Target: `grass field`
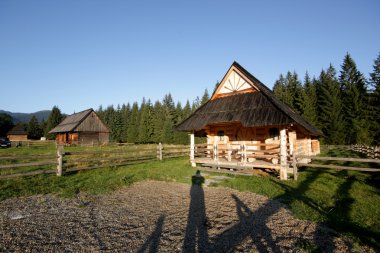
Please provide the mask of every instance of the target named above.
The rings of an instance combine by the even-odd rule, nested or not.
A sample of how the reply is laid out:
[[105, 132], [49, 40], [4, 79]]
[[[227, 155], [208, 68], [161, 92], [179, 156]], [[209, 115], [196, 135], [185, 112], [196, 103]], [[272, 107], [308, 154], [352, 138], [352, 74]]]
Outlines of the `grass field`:
[[[338, 232], [350, 236], [367, 244], [380, 248], [380, 185], [380, 178], [379, 173], [366, 173], [351, 171], [340, 171], [310, 168], [304, 168], [300, 171], [298, 181], [281, 181], [272, 176], [232, 176], [229, 180], [222, 182], [218, 186], [230, 187], [242, 191], [248, 191], [258, 193], [273, 198], [278, 199], [282, 202], [287, 204], [296, 217], [326, 224]], [[121, 187], [130, 185], [135, 182], [148, 179], [166, 181], [173, 181], [191, 184], [191, 176], [195, 173], [195, 169], [191, 168], [187, 157], [157, 161], [152, 161], [139, 164], [113, 168], [105, 168], [87, 171], [67, 173], [62, 177], [51, 175], [41, 175], [0, 181], [0, 200], [11, 197], [38, 194], [55, 193], [65, 197], [71, 197], [82, 191], [92, 194], [105, 194]], [[9, 155], [9, 151], [13, 155], [50, 154], [55, 152], [54, 146], [37, 149], [31, 149], [25, 148], [0, 150], [0, 156]], [[324, 150], [322, 155], [333, 156], [360, 157], [348, 150]], [[350, 163], [356, 166], [369, 166], [366, 164]]]

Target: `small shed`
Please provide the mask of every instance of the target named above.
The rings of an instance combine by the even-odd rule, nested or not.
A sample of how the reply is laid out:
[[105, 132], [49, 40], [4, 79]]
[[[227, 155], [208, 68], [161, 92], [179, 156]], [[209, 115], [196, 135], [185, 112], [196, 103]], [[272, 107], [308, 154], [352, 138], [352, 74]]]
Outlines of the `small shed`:
[[[234, 62], [225, 75], [208, 102], [203, 105], [177, 126], [177, 130], [190, 132], [190, 160], [194, 167], [197, 163], [209, 166], [231, 168], [261, 168], [279, 170], [281, 179], [286, 179], [293, 156], [298, 154], [303, 155], [315, 155], [320, 153], [318, 136], [322, 133], [309, 123], [287, 105], [280, 101], [274, 96], [273, 92], [236, 62]], [[207, 143], [201, 143], [195, 144], [194, 139], [197, 135], [207, 137]]]
[[26, 141], [28, 140], [28, 136], [25, 125], [21, 124], [18, 124], [12, 128], [7, 134], [7, 138], [11, 141]]
[[88, 109], [81, 112], [76, 113], [66, 117], [62, 122], [50, 131], [49, 133], [56, 134], [56, 142], [59, 144], [105, 144], [109, 142], [109, 135], [110, 131], [108, 127], [99, 117], [93, 109]]

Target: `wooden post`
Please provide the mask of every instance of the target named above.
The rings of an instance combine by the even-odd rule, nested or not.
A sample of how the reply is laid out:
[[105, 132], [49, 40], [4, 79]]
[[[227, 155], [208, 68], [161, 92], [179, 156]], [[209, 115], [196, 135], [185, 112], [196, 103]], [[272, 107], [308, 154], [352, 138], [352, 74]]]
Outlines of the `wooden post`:
[[231, 161], [232, 151], [231, 144], [229, 143], [227, 143], [227, 160], [230, 161]]
[[289, 150], [290, 156], [294, 156], [294, 132], [289, 131], [288, 133], [289, 141]]
[[293, 176], [294, 180], [297, 180], [298, 178], [298, 172], [297, 163], [296, 156], [297, 155], [293, 154], [293, 165], [292, 163], [293, 169]]
[[280, 179], [283, 180], [287, 180], [287, 147], [286, 134], [286, 130], [285, 128], [280, 130]]
[[190, 159], [191, 165], [192, 167], [196, 167], [195, 158], [195, 138], [194, 133], [191, 133], [190, 136]]
[[62, 176], [63, 168], [63, 163], [64, 147], [62, 146], [58, 146], [57, 149], [57, 153], [58, 157], [57, 162], [58, 160], [57, 169], [57, 176]]
[[[313, 155], [312, 152], [312, 145], [311, 138], [310, 136], [307, 140], [307, 148], [308, 156], [312, 156]], [[311, 161], [311, 159], [308, 159], [308, 163], [312, 162]]]
[[163, 159], [163, 155], [162, 153], [163, 147], [161, 143], [159, 143], [157, 147], [157, 159], [161, 161]]

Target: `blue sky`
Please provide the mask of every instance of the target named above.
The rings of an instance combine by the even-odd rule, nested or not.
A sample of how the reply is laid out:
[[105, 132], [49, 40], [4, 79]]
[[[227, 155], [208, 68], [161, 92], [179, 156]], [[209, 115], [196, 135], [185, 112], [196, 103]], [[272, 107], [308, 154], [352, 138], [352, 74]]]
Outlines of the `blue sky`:
[[107, 106], [139, 101], [144, 97], [154, 102], [170, 92], [175, 100], [183, 103], [203, 94], [205, 88], [212, 90], [217, 80], [221, 79], [231, 64], [235, 60], [270, 88], [281, 73], [294, 70], [303, 78], [306, 70], [312, 75], [317, 75], [331, 63], [339, 70], [346, 52], [350, 53], [360, 70], [367, 76], [372, 70], [373, 61], [380, 52], [380, 0], [346, 1], [151, 1], [83, 0], [37, 1], [0, 0], [0, 84], [1, 90], [0, 109], [16, 112], [31, 112], [52, 108], [55, 104], [65, 113], [69, 114], [92, 107], [96, 110], [100, 105]]

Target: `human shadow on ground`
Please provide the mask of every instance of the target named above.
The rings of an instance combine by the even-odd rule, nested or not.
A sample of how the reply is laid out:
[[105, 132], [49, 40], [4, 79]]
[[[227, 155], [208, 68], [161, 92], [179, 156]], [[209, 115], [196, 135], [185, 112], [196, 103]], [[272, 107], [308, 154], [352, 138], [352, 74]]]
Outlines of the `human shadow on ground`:
[[155, 229], [151, 234], [146, 240], [139, 250], [136, 252], [141, 253], [146, 252], [153, 253], [158, 252], [159, 245], [160, 241], [160, 237], [162, 233], [163, 227], [164, 225], [165, 215], [160, 215], [159, 219], [157, 220]]
[[208, 220], [207, 222], [204, 194], [202, 185], [205, 181], [204, 177], [201, 175], [199, 169], [196, 174], [192, 178], [192, 184], [190, 192], [191, 197], [189, 209], [186, 229], [183, 246], [183, 252], [209, 252], [209, 241], [207, 227]]

